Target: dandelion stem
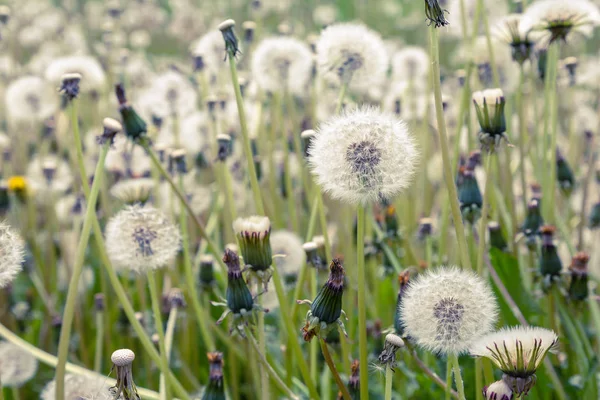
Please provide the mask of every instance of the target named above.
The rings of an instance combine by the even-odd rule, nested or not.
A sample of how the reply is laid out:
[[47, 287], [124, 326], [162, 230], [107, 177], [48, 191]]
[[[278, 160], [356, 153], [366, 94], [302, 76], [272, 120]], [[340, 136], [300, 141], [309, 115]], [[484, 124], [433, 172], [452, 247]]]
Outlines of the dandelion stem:
[[[286, 386], [277, 373], [269, 363], [261, 351], [257, 342], [253, 335], [248, 326], [245, 326], [244, 330], [252, 346], [259, 358], [264, 368], [268, 373], [277, 386], [290, 398], [298, 400], [300, 398], [294, 394], [292, 390]], [[267, 387], [263, 386], [263, 398], [264, 398], [265, 391]]]
[[445, 396], [445, 400], [450, 400], [451, 396], [452, 384], [452, 366], [449, 358], [446, 363], [446, 377]]
[[340, 90], [338, 98], [334, 115], [338, 115], [341, 111], [343, 106], [344, 99], [347, 91], [348, 85], [348, 83], [343, 83], [340, 88]]
[[467, 250], [467, 245], [461, 213], [454, 178], [451, 173], [452, 169], [449, 153], [447, 136], [442, 103], [439, 60], [439, 44], [438, 33], [433, 24], [430, 28], [430, 50], [431, 64], [433, 71], [433, 81], [436, 113], [437, 119], [437, 129], [441, 145], [444, 173], [444, 177], [447, 187], [451, 210], [457, 237], [461, 261], [464, 268], [471, 269], [471, 264]]
[[234, 55], [230, 52], [228, 56], [233, 87], [235, 94], [238, 113], [241, 129], [244, 151], [248, 166], [248, 171], [256, 209], [257, 215], [265, 215], [261, 192], [258, 181], [251, 148], [245, 110], [237, 73], [237, 68]]
[[392, 390], [393, 372], [389, 364], [386, 364], [385, 385], [385, 400], [392, 400]]
[[466, 400], [464, 390], [464, 386], [460, 369], [460, 366], [458, 360], [458, 356], [455, 354], [450, 354], [449, 357], [451, 361], [453, 369], [454, 376], [455, 382], [457, 388], [459, 400]]
[[[168, 318], [165, 336], [165, 343], [166, 357], [168, 362], [170, 362], [170, 358], [175, 328], [178, 312], [178, 307], [171, 307]], [[159, 392], [161, 395], [162, 400], [162, 395], [165, 391], [166, 385], [165, 377], [161, 373], [160, 382], [160, 388]]]
[[583, 192], [581, 202], [581, 208], [579, 222], [577, 230], [577, 249], [582, 252], [584, 244], [584, 239], [583, 234], [586, 223], [586, 211], [587, 201], [589, 194], [590, 185], [594, 172], [594, 157], [593, 144], [593, 140], [588, 138], [587, 149], [588, 152], [587, 157], [585, 164], [587, 167], [587, 171], [584, 179], [583, 186]]
[[485, 164], [486, 181], [483, 200], [482, 210], [480, 220], [477, 266], [477, 274], [482, 275], [484, 271], [484, 260], [486, 249], [486, 230], [488, 219], [490, 196], [490, 194], [493, 189], [493, 170], [491, 167], [492, 158], [494, 157], [494, 150], [488, 152]]
[[95, 345], [94, 368], [94, 372], [100, 372], [102, 365], [102, 360], [104, 337], [105, 334], [104, 329], [104, 320], [105, 316], [104, 311], [96, 311], [96, 340]]
[[[58, 361], [57, 357], [38, 348], [19, 337], [0, 323], [0, 336], [34, 357], [39, 361], [53, 368], [57, 366]], [[94, 372], [82, 367], [66, 362], [66, 369], [67, 372], [92, 378], [104, 381], [110, 385], [116, 385], [116, 380]], [[159, 393], [143, 388], [137, 387], [138, 394], [143, 398], [153, 400], [159, 400]]]
[[64, 389], [65, 365], [67, 361], [72, 325], [78, 292], [79, 285], [79, 281], [83, 267], [85, 256], [85, 252], [89, 239], [93, 222], [96, 218], [95, 211], [100, 185], [103, 175], [104, 162], [111, 142], [109, 141], [103, 145], [100, 156], [95, 170], [94, 179], [87, 203], [86, 213], [81, 233], [76, 252], [76, 256], [71, 277], [69, 284], [63, 316], [58, 349], [58, 360], [55, 377], [56, 385], [56, 389], [55, 394], [57, 399], [64, 399]]
[[555, 222], [554, 198], [555, 194], [556, 168], [556, 151], [557, 129], [557, 113], [556, 90], [557, 68], [559, 53], [559, 42], [554, 42], [549, 45], [547, 56], [547, 66], [545, 78], [547, 80], [545, 88], [544, 118], [544, 145], [541, 149], [548, 149], [549, 152], [545, 169], [547, 167], [545, 187], [546, 192], [544, 196], [545, 201], [542, 202], [545, 212], [544, 218], [550, 225]]
[[522, 195], [523, 210], [527, 210], [527, 184], [525, 167], [526, 139], [527, 132], [526, 107], [527, 103], [525, 97], [526, 92], [524, 87], [526, 80], [524, 67], [521, 63], [520, 68], [520, 76], [519, 89], [517, 95], [518, 100], [519, 134], [519, 165]]
[[336, 382], [344, 400], [351, 400], [351, 397], [337, 370], [331, 356], [326, 343], [324, 339], [319, 338], [321, 349], [325, 360]]
[[357, 209], [357, 267], [358, 273], [357, 277], [358, 291], [358, 318], [359, 340], [360, 381], [360, 394], [362, 399], [368, 399], [368, 363], [366, 317], [366, 278], [364, 252], [365, 220], [365, 206], [359, 205]]
[[[148, 284], [150, 293], [151, 304], [156, 330], [159, 338], [158, 342], [160, 353], [160, 361], [162, 365], [161, 371], [169, 371], [169, 363], [167, 358], [167, 354], [165, 342], [165, 337], [161, 313], [157, 285], [153, 270], [147, 273]], [[165, 385], [164, 390], [164, 394], [161, 390], [161, 398], [171, 399], [171, 393], [169, 385]], [[164, 379], [162, 373], [161, 375], [160, 382]]]
[[[262, 359], [266, 357], [266, 348], [265, 329], [264, 312], [260, 312], [258, 315], [258, 347], [259, 357]], [[262, 393], [262, 397], [266, 400], [270, 400], [270, 387], [269, 383], [267, 367], [263, 366], [260, 370], [261, 382]], [[260, 293], [261, 287], [261, 283], [257, 279], [257, 293]], [[262, 298], [258, 298], [259, 305], [262, 305]]]

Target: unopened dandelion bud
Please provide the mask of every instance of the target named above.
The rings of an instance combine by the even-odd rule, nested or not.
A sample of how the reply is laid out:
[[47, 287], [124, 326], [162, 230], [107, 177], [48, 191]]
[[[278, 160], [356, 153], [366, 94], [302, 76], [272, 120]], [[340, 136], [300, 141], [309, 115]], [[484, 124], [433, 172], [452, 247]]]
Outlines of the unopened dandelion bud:
[[126, 399], [139, 399], [136, 386], [133, 379], [132, 368], [132, 364], [135, 358], [135, 353], [128, 349], [120, 349], [113, 352], [111, 356], [111, 360], [115, 368], [116, 372], [115, 376], [116, 380], [115, 386], [111, 388], [112, 394], [117, 398], [122, 395]]
[[135, 141], [145, 135], [147, 131], [147, 125], [127, 101], [124, 88], [123, 88], [122, 84], [116, 84], [115, 90], [119, 105], [119, 109], [122, 119], [126, 135], [131, 139]]
[[417, 232], [417, 236], [419, 240], [424, 240], [432, 235], [433, 231], [433, 219], [431, 218], [421, 218], [419, 221], [418, 231]]
[[440, 5], [438, 0], [425, 0], [425, 14], [429, 24], [433, 24], [437, 28], [445, 26], [450, 23], [445, 19], [445, 13], [448, 11], [443, 10]]
[[486, 400], [513, 400], [513, 391], [509, 386], [504, 380], [500, 380], [495, 382], [488, 386], [484, 387], [483, 391], [483, 395]]
[[238, 255], [227, 248], [223, 257], [223, 261], [227, 265], [228, 271], [228, 284], [226, 292], [227, 306], [233, 313], [238, 314], [242, 312], [242, 310], [248, 311], [252, 310], [254, 301], [241, 272], [240, 264]]
[[598, 229], [600, 226], [600, 202], [596, 202], [592, 207], [589, 217], [589, 227], [592, 229]]
[[492, 148], [498, 144], [500, 139], [506, 131], [506, 122], [504, 113], [505, 101], [502, 89], [487, 89], [487, 90], [475, 92], [472, 96], [481, 130], [480, 139], [485, 148]]
[[222, 34], [225, 42], [225, 46], [228, 57], [235, 57], [239, 53], [238, 40], [234, 32], [235, 22], [233, 19], [228, 19], [221, 23], [218, 27]]
[[556, 229], [554, 226], [546, 225], [540, 228], [540, 232], [542, 237], [541, 252], [539, 260], [539, 272], [543, 277], [548, 278], [558, 277], [562, 270], [562, 263], [558, 254], [556, 246], [554, 243], [554, 236]]
[[210, 255], [204, 255], [200, 257], [199, 274], [199, 281], [201, 288], [206, 289], [213, 287], [216, 282], [214, 276], [214, 258]]
[[80, 88], [80, 82], [82, 78], [82, 75], [78, 73], [67, 73], [62, 76], [62, 83], [59, 91], [63, 94], [68, 101], [72, 100], [78, 96]]
[[238, 218], [233, 224], [234, 231], [237, 237], [244, 263], [250, 268], [255, 271], [263, 271], [269, 269], [272, 263], [272, 254], [270, 242], [271, 223], [268, 217], [258, 216], [254, 216], [247, 218]]
[[470, 152], [465, 165], [467, 170], [474, 171], [477, 166], [481, 166], [482, 162], [481, 151], [477, 150], [475, 150]]
[[172, 308], [185, 308], [187, 305], [182, 291], [178, 288], [172, 288], [169, 293], [168, 296], [168, 300]]
[[465, 220], [472, 224], [478, 220], [481, 214], [481, 209], [483, 202], [483, 198], [473, 171], [464, 169], [459, 172], [461, 175], [461, 180], [458, 186], [458, 196], [462, 215]]
[[217, 160], [224, 161], [231, 155], [232, 151], [232, 145], [231, 136], [224, 134], [219, 134], [217, 137], [217, 144], [218, 148], [217, 153]]
[[204, 56], [202, 55], [194, 55], [193, 58], [193, 68], [195, 72], [202, 72], [205, 68], [206, 64], [205, 66]]
[[575, 180], [573, 172], [566, 159], [563, 157], [561, 152], [557, 148], [556, 153], [556, 177], [560, 188], [564, 195], [568, 197], [571, 194], [574, 187]]
[[256, 23], [252, 21], [246, 21], [242, 24], [244, 40], [246, 43], [250, 43], [254, 41], [254, 35], [256, 28]]
[[580, 252], [575, 255], [569, 268], [571, 278], [568, 290], [569, 298], [576, 301], [583, 301], [587, 299], [589, 294], [588, 281], [588, 263], [590, 258], [588, 254], [583, 252]]
[[396, 363], [396, 354], [397, 350], [405, 346], [403, 339], [399, 336], [393, 333], [391, 333], [386, 335], [385, 341], [384, 348], [378, 358], [380, 363], [384, 365], [389, 365], [393, 369]]
[[498, 249], [505, 252], [508, 251], [508, 245], [505, 239], [501, 228], [497, 221], [488, 221], [488, 230], [490, 237], [490, 246]]
[[322, 264], [322, 260], [318, 253], [318, 249], [317, 244], [311, 241], [304, 243], [302, 247], [305, 252], [307, 261], [316, 268], [320, 268]]
[[202, 396], [202, 400], [225, 400], [226, 398], [224, 384], [223, 363], [223, 354], [220, 352], [208, 352], [207, 356], [209, 364], [209, 381]]
[[105, 297], [103, 293], [97, 293], [94, 298], [94, 304], [96, 312], [103, 312], [105, 309]]
[[558, 338], [552, 330], [536, 327], [516, 326], [502, 329], [498, 331], [481, 337], [471, 345], [470, 354], [476, 357], [486, 357], [504, 373], [502, 380], [506, 383], [516, 398], [527, 395], [536, 382], [536, 372], [548, 351], [552, 351], [556, 349]]
[[348, 390], [351, 397], [352, 398], [360, 399], [360, 367], [359, 360], [356, 359], [351, 362], [351, 374], [348, 380]]

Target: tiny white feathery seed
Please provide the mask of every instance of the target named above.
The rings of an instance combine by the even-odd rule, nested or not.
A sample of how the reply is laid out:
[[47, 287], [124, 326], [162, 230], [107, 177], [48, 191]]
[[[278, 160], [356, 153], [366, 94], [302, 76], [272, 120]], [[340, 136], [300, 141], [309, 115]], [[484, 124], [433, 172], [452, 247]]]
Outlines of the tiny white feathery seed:
[[131, 365], [135, 358], [135, 354], [132, 350], [128, 349], [118, 349], [112, 353], [111, 358], [112, 363], [117, 366], [120, 367]]

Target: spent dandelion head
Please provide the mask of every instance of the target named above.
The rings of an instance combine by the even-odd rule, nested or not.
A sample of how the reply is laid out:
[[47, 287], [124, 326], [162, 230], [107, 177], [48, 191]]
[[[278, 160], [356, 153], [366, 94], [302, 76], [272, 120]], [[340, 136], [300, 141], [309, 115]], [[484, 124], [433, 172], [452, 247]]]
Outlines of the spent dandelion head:
[[404, 333], [409, 339], [413, 340], [420, 346], [435, 353], [446, 354], [460, 354], [466, 352], [474, 341], [491, 330], [496, 322], [498, 310], [495, 297], [487, 282], [473, 272], [463, 270], [457, 267], [440, 267], [423, 273], [410, 281], [409, 285], [404, 294], [400, 308], [400, 318], [404, 327]]
[[125, 400], [139, 400], [140, 398], [137, 392], [137, 389], [133, 379], [132, 364], [135, 358], [135, 353], [129, 349], [120, 349], [113, 352], [111, 356], [111, 360], [113, 364], [113, 367], [116, 371], [116, 385], [110, 389], [115, 398], [119, 398], [122, 394]]
[[328, 81], [340, 85], [348, 85], [351, 90], [364, 94], [374, 87], [380, 87], [385, 79], [388, 66], [388, 55], [384, 44], [379, 34], [360, 24], [354, 23], [342, 23], [329, 26], [323, 30], [316, 45], [317, 55], [317, 65], [319, 73]]
[[380, 354], [378, 358], [380, 363], [385, 365], [389, 365], [392, 371], [396, 364], [396, 352], [405, 345], [401, 337], [393, 333], [391, 333], [386, 335], [384, 349]]
[[503, 379], [514, 393], [517, 398], [528, 393], [535, 384], [536, 380], [535, 373], [547, 352], [555, 349], [558, 342], [558, 337], [552, 330], [536, 327], [515, 326], [517, 327], [504, 328], [496, 332], [483, 336], [473, 343], [470, 349], [471, 354], [476, 357], [486, 357], [496, 365], [504, 374]]
[[68, 101], [72, 101], [74, 98], [78, 97], [80, 89], [80, 82], [82, 78], [81, 74], [75, 72], [73, 73], [68, 73], [64, 74], [61, 78], [61, 84], [59, 90]]
[[425, 0], [425, 14], [429, 25], [433, 25], [436, 29], [437, 28], [445, 26], [449, 24], [445, 17], [447, 11], [443, 9], [438, 0]]
[[226, 399], [224, 383], [224, 379], [223, 366], [224, 366], [223, 353], [219, 352], [208, 352], [207, 356], [209, 364], [209, 380], [208, 384], [205, 388], [203, 393], [202, 400], [224, 400]]
[[139, 205], [128, 206], [108, 221], [105, 232], [107, 252], [111, 261], [118, 270], [130, 270], [140, 273], [150, 271], [170, 265], [178, 254], [180, 247], [181, 237], [178, 227], [171, 222], [163, 212], [152, 207], [143, 207]]
[[419, 157], [417, 147], [405, 123], [391, 115], [374, 108], [361, 108], [346, 112], [340, 116], [333, 117], [321, 125], [309, 149], [309, 163], [318, 183], [335, 198], [353, 204], [365, 204], [392, 199], [408, 187], [412, 180]]

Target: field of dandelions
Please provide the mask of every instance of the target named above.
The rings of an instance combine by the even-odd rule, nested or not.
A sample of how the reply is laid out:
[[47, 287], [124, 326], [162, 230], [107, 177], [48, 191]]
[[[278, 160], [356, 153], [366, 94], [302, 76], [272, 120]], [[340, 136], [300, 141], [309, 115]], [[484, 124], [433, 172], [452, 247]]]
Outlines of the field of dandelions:
[[0, 400], [279, 399], [600, 400], [600, 0], [3, 0], [0, 5], [0, 387]]

